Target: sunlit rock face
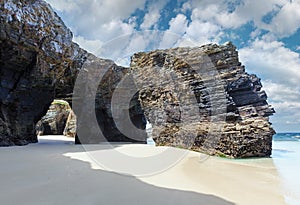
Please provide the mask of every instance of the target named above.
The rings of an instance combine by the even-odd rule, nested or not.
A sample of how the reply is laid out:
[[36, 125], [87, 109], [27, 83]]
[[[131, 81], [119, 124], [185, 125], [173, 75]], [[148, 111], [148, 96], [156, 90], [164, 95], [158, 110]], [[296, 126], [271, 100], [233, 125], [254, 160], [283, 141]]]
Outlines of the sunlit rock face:
[[157, 145], [181, 147], [216, 155], [233, 157], [271, 156], [273, 130], [268, 117], [274, 113], [274, 109], [268, 106], [266, 93], [262, 89], [260, 79], [255, 75], [249, 75], [239, 61], [236, 47], [230, 43], [223, 45], [206, 45], [196, 48], [179, 48], [154, 51], [146, 53], [137, 53], [132, 57], [131, 70], [137, 85], [140, 89], [139, 98], [147, 119], [153, 125], [152, 136]]
[[64, 136], [75, 138], [76, 134], [76, 123], [77, 119], [75, 113], [71, 110], [69, 113], [68, 118], [67, 118], [63, 133]]
[[69, 105], [66, 101], [56, 100], [54, 100], [50, 106], [45, 116], [38, 122], [36, 127], [36, 131], [38, 135], [63, 135], [67, 122], [69, 115], [71, 115], [71, 109]]

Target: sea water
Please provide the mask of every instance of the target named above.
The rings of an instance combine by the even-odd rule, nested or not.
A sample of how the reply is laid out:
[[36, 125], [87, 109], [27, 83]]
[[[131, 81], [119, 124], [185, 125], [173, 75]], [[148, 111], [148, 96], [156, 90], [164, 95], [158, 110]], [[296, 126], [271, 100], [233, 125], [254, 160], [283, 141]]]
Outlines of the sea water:
[[300, 172], [300, 133], [277, 133], [273, 138], [273, 148], [272, 157], [275, 165], [282, 180], [282, 184], [284, 188], [285, 192], [286, 200], [287, 204], [292, 205], [300, 205], [300, 176], [299, 178]]

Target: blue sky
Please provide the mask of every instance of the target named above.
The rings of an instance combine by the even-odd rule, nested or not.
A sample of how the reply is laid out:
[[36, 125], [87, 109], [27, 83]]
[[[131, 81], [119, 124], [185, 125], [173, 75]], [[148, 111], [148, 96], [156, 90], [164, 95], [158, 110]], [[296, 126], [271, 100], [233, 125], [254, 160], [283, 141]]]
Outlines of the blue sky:
[[291, 132], [300, 131], [300, 0], [47, 0], [62, 18], [74, 34], [74, 40], [87, 50], [97, 55], [112, 59], [122, 65], [128, 64], [128, 57], [135, 52], [159, 48], [164, 48], [180, 46], [196, 46], [211, 43], [217, 43], [221, 44], [231, 40], [238, 48], [241, 62], [246, 66], [247, 72], [256, 74], [262, 78], [263, 85], [269, 97], [269, 102], [275, 109], [277, 113], [270, 119], [277, 132]]

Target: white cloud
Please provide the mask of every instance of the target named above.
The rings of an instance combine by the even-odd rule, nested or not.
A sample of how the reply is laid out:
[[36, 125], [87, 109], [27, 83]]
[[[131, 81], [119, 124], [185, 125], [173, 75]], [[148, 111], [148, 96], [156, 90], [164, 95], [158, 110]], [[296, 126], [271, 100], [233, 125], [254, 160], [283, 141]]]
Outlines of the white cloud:
[[250, 35], [251, 39], [254, 39], [261, 35], [261, 30], [257, 29], [253, 31], [252, 31]]
[[274, 82], [279, 83], [291, 85], [298, 85], [300, 81], [300, 58], [299, 54], [285, 47], [282, 42], [274, 41], [267, 41], [264, 39], [256, 39], [250, 46], [240, 49], [240, 54], [241, 60], [251, 72], [253, 72], [265, 78], [272, 79]]
[[123, 20], [129, 18], [134, 11], [139, 8], [143, 9], [145, 5], [146, 0], [138, 0], [134, 1], [128, 0], [103, 0], [99, 1], [91, 0], [47, 0], [53, 7], [61, 13], [64, 21], [71, 29], [77, 36], [81, 36], [87, 39], [92, 40], [108, 40], [119, 35], [127, 32], [131, 32], [134, 26], [134, 22], [124, 23]]
[[[266, 29], [271, 32], [270, 36], [274, 36], [274, 41], [279, 36], [283, 36], [293, 33], [300, 25], [300, 12], [299, 14], [300, 6], [299, 0], [293, 1], [289, 3], [285, 0], [270, 0], [262, 3], [260, 0], [243, 0], [239, 3], [231, 0], [191, 0], [185, 2], [180, 11], [192, 10], [191, 21], [188, 27], [188, 23], [186, 15], [179, 14], [169, 22], [170, 26], [168, 31], [181, 35], [186, 32], [185, 37], [193, 39], [200, 44], [219, 41], [224, 29], [237, 28], [251, 21], [253, 21], [257, 29], [250, 34], [253, 39], [261, 34], [261, 29]], [[104, 42], [125, 34], [132, 33], [136, 24], [136, 17], [130, 17], [133, 12], [138, 8], [145, 11], [145, 15], [142, 23], [139, 27], [143, 30], [152, 29], [157, 29], [157, 24], [160, 20], [162, 11], [169, 0], [160, 1], [156, 0], [149, 1], [143, 0], [134, 1], [128, 0], [103, 0], [99, 1], [89, 0], [48, 0], [56, 9], [62, 13], [65, 21], [71, 28], [77, 36], [81, 36], [89, 40], [99, 40]], [[271, 12], [278, 12], [270, 24], [262, 23], [262, 18]], [[230, 3], [235, 8], [230, 11], [227, 9]], [[123, 21], [129, 18], [129, 21]]]
[[[263, 2], [263, 3], [259, 0], [242, 0], [240, 4], [234, 1], [222, 0], [216, 0], [208, 1], [206, 0], [202, 1], [198, 1], [194, 0], [190, 7], [194, 8], [193, 12], [192, 19], [201, 19], [202, 21], [206, 21], [213, 22], [224, 28], [237, 28], [247, 23], [247, 22], [254, 21], [255, 25], [260, 28], [265, 25], [262, 22], [262, 17], [271, 12], [279, 9], [279, 5], [283, 4], [284, 0], [271, 0]], [[232, 3], [235, 7], [234, 11], [228, 11], [228, 3]]]
[[[264, 89], [267, 93], [269, 98], [272, 102], [285, 102], [289, 103], [294, 104], [299, 102], [299, 106], [300, 104], [300, 86], [289, 86], [285, 84], [283, 84], [275, 83], [270, 80], [267, 80], [262, 82]], [[288, 106], [291, 107], [293, 106]]]
[[155, 25], [159, 19], [160, 17], [160, 12], [159, 10], [155, 10], [153, 11], [148, 12], [150, 13], [145, 14], [143, 23], [141, 24], [140, 28], [144, 30], [151, 29], [151, 27]]
[[129, 66], [130, 58], [134, 53], [139, 52], [153, 50], [160, 48], [160, 44], [166, 33], [167, 32], [159, 31], [145, 30], [147, 31], [136, 31], [132, 33], [127, 34], [114, 39], [103, 44], [96, 54], [100, 57], [105, 58], [110, 58], [116, 62], [120, 65], [125, 66]]
[[62, 1], [56, 0], [46, 0], [49, 4], [58, 11], [72, 12], [76, 11], [80, 11], [80, 9], [79, 5], [74, 2], [76, 1], [70, 0], [66, 0]]
[[[258, 30], [257, 32], [252, 34], [252, 36], [256, 34], [261, 30], [266, 30], [270, 32], [278, 38], [286, 37], [296, 32], [300, 27], [300, 1], [298, 0], [291, 1], [281, 0], [270, 0], [262, 2], [261, 0], [242, 0], [240, 4], [234, 1], [222, 0], [203, 0], [201, 1], [193, 0], [183, 5], [182, 11], [192, 10], [192, 15], [191, 17], [192, 21], [196, 20], [204, 22], [209, 22], [226, 29], [238, 28], [253, 20], [254, 25]], [[271, 21], [269, 24], [264, 22], [263, 19], [266, 15], [270, 15]], [[235, 8], [232, 12], [228, 10], [228, 4], [230, 3], [235, 4]]]
[[122, 35], [124, 35], [132, 33], [134, 30], [134, 25], [127, 23], [125, 23], [120, 20], [113, 20], [108, 23], [100, 25], [97, 29], [96, 27], [94, 32], [93, 32], [96, 39], [100, 39], [105, 41], [109, 41], [113, 39]]
[[296, 122], [299, 120], [291, 117], [293, 116], [297, 116], [297, 119], [300, 115], [300, 113], [298, 112], [300, 109], [300, 102], [294, 102], [282, 101], [284, 102], [273, 103], [273, 105], [276, 109], [278, 114], [284, 113], [284, 116], [286, 116], [290, 118], [290, 120], [292, 120]]
[[144, 19], [144, 20], [140, 27], [141, 29], [146, 30], [151, 29], [153, 26], [153, 29], [158, 29], [155, 27], [157, 27], [156, 23], [158, 22], [161, 16], [161, 13], [163, 9], [167, 3], [167, 1], [166, 0], [160, 1], [156, 0], [152, 2], [151, 1], [150, 7], [149, 5], [148, 12], [145, 14]]
[[99, 40], [88, 40], [81, 36], [75, 36], [73, 40], [73, 41], [77, 43], [83, 48], [89, 52], [92, 53], [96, 54], [95, 53], [100, 49], [103, 44], [103, 42]]
[[186, 12], [192, 9], [192, 7], [189, 1], [187, 2], [186, 2], [182, 5], [181, 12], [185, 13]]
[[186, 16], [182, 14], [178, 14], [174, 19], [173, 17], [169, 23], [169, 27], [170, 26], [168, 31], [171, 32], [175, 33], [179, 35], [183, 35], [186, 31], [188, 23]]
[[192, 15], [191, 19], [194, 21], [195, 20], [200, 20], [204, 22], [210, 22], [220, 26], [220, 27], [227, 28], [236, 28], [240, 26], [246, 22], [247, 20], [236, 14], [236, 12], [230, 13], [228, 11], [226, 7], [226, 4], [223, 3], [211, 4], [201, 7], [197, 7], [192, 11]]
[[285, 37], [289, 36], [297, 31], [300, 27], [300, 2], [299, 0], [295, 0], [286, 3], [279, 12], [273, 19], [270, 25], [270, 31], [272, 32], [279, 37]]
[[[134, 0], [136, 1], [128, 0], [96, 0], [98, 1], [92, 0], [63, 0], [65, 1], [57, 0], [45, 0], [48, 2], [57, 10], [61, 12], [66, 12], [72, 16], [70, 17], [79, 19], [83, 17], [91, 20], [96, 19], [102, 23], [108, 22], [112, 19], [120, 19], [129, 17], [131, 13], [132, 13], [138, 8], [144, 8], [146, 0]], [[87, 23], [91, 23], [89, 20]]]
[[181, 14], [178, 14], [178, 15], [170, 20], [169, 25], [169, 29], [165, 32], [164, 33], [160, 43], [159, 48], [163, 49], [165, 48], [169, 48], [178, 46], [178, 43], [182, 42], [183, 36], [185, 33], [187, 29], [188, 21], [185, 15]]
[[[275, 108], [276, 112], [275, 117], [272, 117], [272, 121], [276, 124], [276, 128], [280, 131], [285, 131], [294, 130], [299, 131], [300, 123], [300, 88], [291, 87], [285, 84], [274, 83], [269, 80], [267, 81], [263, 81], [262, 83], [267, 94], [270, 104]], [[291, 127], [293, 125], [296, 127]]]
[[266, 25], [261, 21], [263, 17], [271, 12], [275, 12], [279, 10], [282, 5], [287, 2], [284, 0], [270, 0], [262, 2], [261, 0], [243, 0], [241, 5], [237, 7], [236, 12], [235, 10], [236, 15], [244, 19], [244, 23], [245, 22], [253, 20], [255, 24], [258, 28], [262, 28]]
[[191, 1], [190, 5], [189, 3], [187, 7], [188, 8], [192, 8], [191, 22], [190, 22], [186, 31], [185, 37], [197, 42], [198, 46], [199, 45], [211, 42], [213, 38], [217, 37], [221, 31], [221, 26], [216, 22], [215, 17], [221, 12], [224, 5], [220, 0], [219, 3], [215, 3], [218, 1], [208, 1], [204, 0], [206, 1]]
[[[79, 44], [82, 48], [96, 55], [101, 56], [101, 54], [102, 53], [101, 48], [106, 47], [107, 50], [107, 45], [111, 45], [110, 51], [105, 52], [108, 54], [114, 49], [119, 49], [123, 44], [125, 48], [127, 44], [126, 39], [127, 41], [127, 36], [129, 36], [134, 32], [134, 28], [133, 25], [128, 24], [121, 21], [112, 21], [110, 22], [102, 25], [97, 29], [99, 30], [92, 31], [90, 32], [95, 32], [95, 36], [100, 36], [97, 38], [91, 38], [95, 40], [90, 39], [80, 35], [75, 35], [73, 40]], [[119, 42], [117, 43], [117, 47], [113, 47], [116, 45], [112, 45], [112, 42]], [[111, 57], [108, 55], [104, 55], [106, 56], [102, 56], [103, 57], [107, 58]], [[120, 41], [124, 41], [125, 42], [120, 42]], [[110, 56], [113, 57], [115, 56]]]
[[[271, 0], [263, 2], [259, 0], [243, 0], [241, 5], [237, 7], [235, 11], [231, 14], [221, 14], [215, 18], [220, 18], [219, 23], [224, 26], [229, 22], [228, 27], [233, 28], [236, 23], [240, 26], [252, 20], [257, 28], [266, 30], [277, 37], [280, 38], [289, 36], [296, 32], [300, 27], [300, 1], [298, 0], [289, 1], [283, 0]], [[263, 17], [269, 14], [269, 18], [271, 18], [271, 22], [267, 23], [263, 22]], [[229, 18], [233, 16], [235, 18]], [[240, 19], [239, 21], [236, 19]]]
[[143, 33], [136, 33], [135, 35], [131, 36], [129, 43], [126, 49], [125, 48], [125, 53], [129, 54], [130, 55], [134, 54], [136, 52], [141, 52], [145, 50], [151, 38], [149, 39], [147, 39], [146, 35], [142, 35], [146, 33], [141, 32]]
[[214, 24], [209, 22], [204, 22], [195, 20], [193, 21], [192, 21], [187, 29], [185, 37], [192, 39], [198, 43], [198, 45], [200, 45], [212, 42], [213, 40], [210, 39], [218, 37], [221, 28]]

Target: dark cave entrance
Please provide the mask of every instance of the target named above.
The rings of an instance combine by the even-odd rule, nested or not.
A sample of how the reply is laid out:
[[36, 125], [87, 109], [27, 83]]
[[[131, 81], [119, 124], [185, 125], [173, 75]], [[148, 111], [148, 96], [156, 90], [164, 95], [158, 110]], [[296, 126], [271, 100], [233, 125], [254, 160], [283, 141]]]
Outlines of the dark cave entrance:
[[[116, 122], [107, 110], [96, 106], [95, 113], [97, 117], [97, 124], [105, 138], [102, 139], [100, 133], [94, 133], [85, 130], [90, 122], [86, 120], [82, 123], [80, 121], [80, 113], [78, 118], [72, 108], [72, 104], [64, 100], [58, 99], [53, 100], [44, 116], [36, 123], [35, 130], [37, 137], [39, 143], [44, 143], [45, 139], [57, 141], [64, 140], [70, 141], [70, 138], [76, 144], [96, 144], [104, 142], [129, 143], [140, 143], [144, 144], [147, 143], [147, 136], [149, 135], [146, 131], [147, 120], [144, 115], [138, 100], [138, 93], [136, 93], [130, 101], [129, 109], [124, 110], [122, 115], [130, 114], [130, 118], [123, 122], [125, 125], [130, 124], [135, 127], [128, 133], [123, 133], [124, 130], [118, 130], [121, 128], [116, 125]], [[77, 136], [77, 132], [84, 133], [80, 138]], [[79, 119], [79, 127], [77, 121]], [[89, 128], [89, 130], [93, 130], [93, 128]], [[83, 107], [83, 112], [86, 113]]]

